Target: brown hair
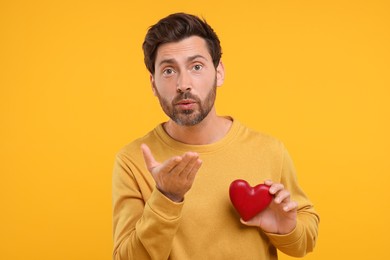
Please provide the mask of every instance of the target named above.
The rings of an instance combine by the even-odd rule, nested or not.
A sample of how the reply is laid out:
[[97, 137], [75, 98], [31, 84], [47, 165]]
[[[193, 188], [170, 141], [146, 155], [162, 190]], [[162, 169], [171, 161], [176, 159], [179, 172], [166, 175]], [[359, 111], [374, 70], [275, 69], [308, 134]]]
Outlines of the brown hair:
[[175, 13], [163, 18], [154, 25], [150, 27], [145, 37], [144, 44], [143, 42], [144, 60], [145, 64], [150, 73], [153, 75], [155, 71], [155, 61], [158, 48], [161, 44], [180, 41], [191, 36], [197, 36], [201, 37], [205, 40], [215, 68], [217, 67], [220, 61], [222, 53], [219, 39], [213, 29], [208, 25], [204, 19], [203, 20], [193, 15], [184, 13]]

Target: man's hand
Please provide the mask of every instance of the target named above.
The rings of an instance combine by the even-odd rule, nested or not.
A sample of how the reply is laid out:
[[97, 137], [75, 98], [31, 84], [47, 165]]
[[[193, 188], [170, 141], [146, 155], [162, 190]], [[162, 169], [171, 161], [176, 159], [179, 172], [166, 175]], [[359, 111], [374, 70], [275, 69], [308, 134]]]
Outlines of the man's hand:
[[157, 189], [172, 201], [179, 202], [183, 201], [185, 193], [192, 187], [196, 174], [201, 166], [202, 162], [199, 158], [199, 154], [192, 152], [187, 152], [180, 156], [176, 156], [169, 159], [162, 163], [156, 161], [153, 156], [151, 151], [146, 144], [142, 144], [141, 147], [146, 165], [149, 171], [152, 175], [156, 183]]
[[284, 234], [290, 233], [294, 229], [296, 225], [297, 212], [298, 204], [294, 201], [290, 201], [290, 193], [284, 188], [283, 184], [278, 183], [274, 183], [270, 180], [266, 180], [265, 184], [271, 187], [269, 191], [274, 197], [274, 198], [270, 205], [263, 211], [250, 220], [246, 222], [242, 220], [240, 221], [246, 225], [259, 227], [264, 231], [269, 233]]

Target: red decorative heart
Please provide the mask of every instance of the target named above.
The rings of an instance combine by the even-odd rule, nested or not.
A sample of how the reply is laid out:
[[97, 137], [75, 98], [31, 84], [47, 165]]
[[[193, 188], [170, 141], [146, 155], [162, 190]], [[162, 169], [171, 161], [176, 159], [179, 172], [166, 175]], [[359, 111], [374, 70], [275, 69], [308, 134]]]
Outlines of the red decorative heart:
[[233, 205], [244, 221], [248, 221], [259, 213], [263, 210], [272, 202], [273, 196], [269, 192], [269, 186], [264, 184], [260, 184], [254, 187], [250, 186], [247, 181], [238, 179], [232, 182], [230, 186], [229, 191], [230, 199]]

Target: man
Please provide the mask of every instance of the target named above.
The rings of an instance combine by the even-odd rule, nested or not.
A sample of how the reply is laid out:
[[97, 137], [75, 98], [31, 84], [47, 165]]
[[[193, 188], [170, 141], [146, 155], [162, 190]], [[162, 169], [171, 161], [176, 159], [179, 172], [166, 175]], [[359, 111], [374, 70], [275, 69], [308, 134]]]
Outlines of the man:
[[[277, 249], [292, 256], [302, 256], [313, 249], [316, 242], [319, 218], [308, 199], [298, 185], [292, 162], [282, 143], [272, 137], [250, 130], [233, 118], [217, 116], [214, 104], [217, 88], [224, 82], [224, 68], [221, 60], [221, 49], [218, 37], [206, 22], [192, 15], [177, 13], [164, 18], [148, 30], [143, 46], [146, 66], [149, 70], [152, 89], [169, 119], [141, 138], [124, 147], [117, 155], [113, 176], [113, 191], [114, 259], [181, 259], [277, 259]], [[229, 185], [236, 179], [243, 179], [254, 185], [264, 181], [274, 198], [269, 207], [247, 222], [240, 220], [229, 199]]]

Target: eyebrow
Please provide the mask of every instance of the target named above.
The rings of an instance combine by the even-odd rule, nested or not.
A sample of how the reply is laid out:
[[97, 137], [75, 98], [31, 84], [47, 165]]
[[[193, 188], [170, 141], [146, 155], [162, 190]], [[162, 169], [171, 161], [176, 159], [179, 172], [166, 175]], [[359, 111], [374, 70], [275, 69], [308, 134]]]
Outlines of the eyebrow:
[[[208, 59], [203, 56], [198, 54], [198, 55], [191, 56], [187, 58], [187, 62], [190, 62], [196, 59], [200, 58], [206, 61], [208, 61], [206, 60]], [[158, 65], [161, 66], [161, 65], [166, 63], [167, 64], [175, 64], [176, 62], [176, 60], [172, 58], [170, 59], [164, 59], [161, 61], [160, 61]]]

